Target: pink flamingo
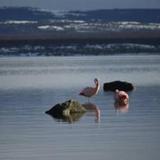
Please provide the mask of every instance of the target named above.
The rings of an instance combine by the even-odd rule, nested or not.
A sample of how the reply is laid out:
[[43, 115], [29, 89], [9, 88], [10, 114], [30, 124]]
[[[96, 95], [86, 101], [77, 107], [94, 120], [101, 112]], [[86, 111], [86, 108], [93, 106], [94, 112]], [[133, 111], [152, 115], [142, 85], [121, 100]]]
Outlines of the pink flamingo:
[[128, 94], [124, 91], [120, 91], [117, 89], [116, 88], [115, 94], [115, 98], [116, 102], [120, 105], [124, 105], [128, 104], [129, 100], [129, 98]]
[[97, 78], [96, 79], [95, 77], [94, 82], [96, 86], [94, 87], [87, 87], [82, 90], [79, 94], [80, 95], [84, 96], [89, 98], [97, 94], [100, 88], [100, 86], [99, 82]]

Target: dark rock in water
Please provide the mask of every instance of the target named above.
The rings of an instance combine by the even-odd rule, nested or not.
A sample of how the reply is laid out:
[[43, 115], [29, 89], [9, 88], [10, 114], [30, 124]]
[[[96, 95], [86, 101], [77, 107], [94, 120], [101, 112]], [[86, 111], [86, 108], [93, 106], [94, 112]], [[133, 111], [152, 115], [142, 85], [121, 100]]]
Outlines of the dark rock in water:
[[104, 91], [115, 91], [116, 89], [126, 91], [132, 91], [134, 88], [133, 84], [128, 82], [122, 81], [114, 81], [112, 82], [104, 83], [103, 87]]
[[85, 112], [86, 110], [78, 101], [72, 100], [68, 100], [68, 101], [61, 103], [57, 104], [50, 109], [51, 110], [46, 111], [47, 114], [55, 114], [68, 115], [72, 113], [76, 113]]
[[77, 101], [73, 100], [69, 100], [60, 104], [57, 104], [50, 109], [51, 110], [46, 111], [46, 113], [50, 115], [54, 118], [64, 121], [68, 122], [72, 123], [70, 122], [78, 121], [82, 115], [86, 112], [86, 109]]

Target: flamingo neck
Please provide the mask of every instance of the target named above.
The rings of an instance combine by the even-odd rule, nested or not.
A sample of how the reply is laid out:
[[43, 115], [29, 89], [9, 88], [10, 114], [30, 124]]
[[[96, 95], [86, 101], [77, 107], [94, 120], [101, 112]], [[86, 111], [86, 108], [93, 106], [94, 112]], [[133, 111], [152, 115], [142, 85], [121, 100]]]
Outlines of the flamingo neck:
[[95, 86], [96, 91], [97, 93], [100, 88], [100, 85], [98, 81], [96, 83], [96, 88]]

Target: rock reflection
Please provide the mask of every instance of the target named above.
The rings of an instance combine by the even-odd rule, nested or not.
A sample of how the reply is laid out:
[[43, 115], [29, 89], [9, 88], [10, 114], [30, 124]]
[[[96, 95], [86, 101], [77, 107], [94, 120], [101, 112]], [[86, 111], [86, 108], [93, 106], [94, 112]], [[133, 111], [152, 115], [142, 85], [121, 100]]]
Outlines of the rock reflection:
[[47, 114], [51, 116], [58, 121], [62, 121], [72, 123], [77, 121], [87, 112], [93, 112], [95, 113], [96, 121], [97, 122], [101, 121], [100, 120], [100, 109], [95, 104], [91, 103], [80, 104], [78, 101], [70, 99], [62, 103], [59, 103], [55, 105], [50, 109], [45, 112]]
[[49, 114], [50, 116], [54, 118], [54, 120], [56, 120], [58, 122], [64, 122], [73, 123], [79, 121], [81, 117], [85, 114], [85, 112], [81, 112], [79, 113], [71, 113], [66, 115], [62, 115], [58, 114], [60, 115], [54, 114]]
[[83, 107], [89, 112], [94, 112], [95, 114], [95, 118], [96, 116], [95, 120], [96, 122], [100, 122], [100, 118], [101, 114], [100, 108], [95, 104], [91, 103], [87, 103], [83, 104]]
[[[79, 121], [85, 114], [85, 113], [89, 112], [87, 113], [94, 113], [95, 118], [95, 122], [100, 122], [100, 112], [101, 114], [99, 107], [92, 103], [86, 103], [81, 105], [83, 106], [81, 107], [84, 107], [86, 111], [84, 112], [78, 112], [74, 113], [70, 112], [63, 112], [63, 114], [59, 114], [59, 112], [57, 115], [57, 112], [53, 112], [47, 111], [46, 113], [56, 120], [58, 122], [64, 122], [73, 123]], [[50, 110], [53, 110], [53, 108], [55, 109], [54, 107]]]

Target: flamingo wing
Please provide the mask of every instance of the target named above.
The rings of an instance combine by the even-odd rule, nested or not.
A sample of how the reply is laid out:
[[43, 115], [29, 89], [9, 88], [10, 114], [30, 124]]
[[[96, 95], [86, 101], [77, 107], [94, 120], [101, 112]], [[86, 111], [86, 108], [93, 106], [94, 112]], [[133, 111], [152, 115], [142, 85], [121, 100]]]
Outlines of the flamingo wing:
[[95, 93], [95, 89], [91, 87], [87, 87], [83, 89], [80, 93], [80, 95], [87, 96], [85, 97], [90, 97], [94, 95]]
[[123, 91], [119, 91], [119, 97], [123, 99], [128, 99], [129, 98], [127, 93]]

